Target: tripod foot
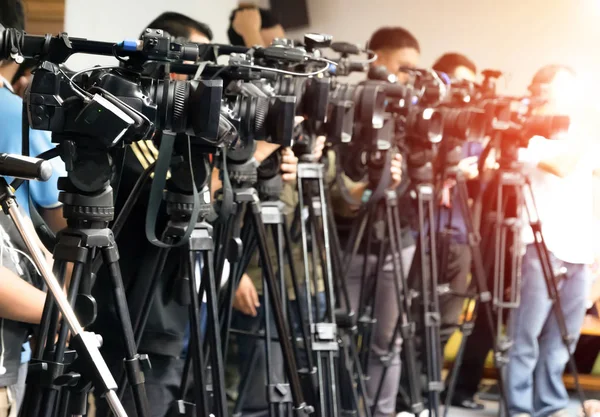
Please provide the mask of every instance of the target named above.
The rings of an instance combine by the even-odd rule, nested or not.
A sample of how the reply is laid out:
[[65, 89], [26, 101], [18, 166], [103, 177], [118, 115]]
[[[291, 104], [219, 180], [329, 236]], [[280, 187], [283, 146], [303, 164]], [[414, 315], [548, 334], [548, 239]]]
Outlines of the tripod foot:
[[315, 411], [313, 406], [307, 405], [306, 403], [302, 403], [300, 406], [294, 409], [294, 413], [296, 417], [304, 417], [311, 414]]

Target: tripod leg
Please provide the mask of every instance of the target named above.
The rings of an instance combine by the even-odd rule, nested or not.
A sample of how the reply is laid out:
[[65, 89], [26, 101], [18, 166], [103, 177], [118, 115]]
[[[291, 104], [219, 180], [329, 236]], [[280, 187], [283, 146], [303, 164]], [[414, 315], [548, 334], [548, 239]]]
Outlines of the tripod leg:
[[433, 193], [430, 186], [421, 186], [418, 192], [419, 230], [419, 254], [422, 267], [422, 295], [425, 342], [427, 357], [427, 372], [429, 405], [430, 416], [437, 416], [439, 412], [440, 393], [443, 388], [441, 381], [441, 345], [439, 332], [440, 326], [440, 320], [437, 290], [437, 270], [435, 234], [433, 232], [435, 223], [434, 222]]
[[[211, 250], [203, 250], [204, 270], [204, 275], [203, 280], [206, 287], [208, 321], [210, 324], [207, 330], [207, 336], [210, 346], [212, 363], [214, 402], [216, 417], [225, 417], [227, 414], [227, 402], [225, 389], [224, 364], [222, 353], [218, 319], [218, 302], [215, 276], [214, 275], [213, 254]], [[197, 258], [194, 263], [197, 264]]]
[[[477, 304], [483, 303], [483, 305], [490, 333], [494, 336], [494, 328], [492, 307], [490, 303], [491, 299], [486, 280], [483, 259], [480, 244], [481, 239], [475, 229], [473, 218], [468, 207], [468, 192], [466, 184], [463, 179], [459, 177], [456, 186], [456, 190], [458, 194], [459, 207], [466, 227], [472, 258], [472, 275], [475, 280], [479, 293], [479, 298], [477, 302], [475, 312], [478, 311]], [[501, 370], [495, 359], [495, 365], [498, 370], [498, 383], [501, 405], [506, 416], [508, 416], [508, 408], [503, 377]], [[468, 333], [463, 333], [463, 338], [461, 342], [462, 353], [459, 348], [460, 358], [457, 354], [454, 369], [458, 370], [462, 361], [462, 354], [466, 345], [466, 340], [471, 333], [473, 328], [471, 323], [468, 328]], [[457, 372], [453, 372], [450, 386], [452, 390], [447, 392], [447, 404], [451, 401], [457, 377]], [[497, 343], [497, 339], [494, 337], [494, 347]], [[504, 264], [504, 256], [501, 254], [502, 262]], [[500, 198], [503, 193], [499, 193]], [[503, 270], [499, 271], [504, 274]]]
[[264, 310], [265, 346], [266, 381], [267, 400], [269, 411], [269, 417], [276, 417], [278, 413], [279, 404], [275, 402], [272, 396], [271, 388], [275, 385], [274, 382], [273, 357], [271, 343], [272, 343], [271, 322], [271, 316], [269, 298], [270, 298], [269, 294], [270, 292], [264, 279], [263, 283], [264, 305]]
[[[68, 326], [64, 320], [63, 320], [60, 327], [58, 339], [55, 345], [54, 356], [54, 362], [59, 363], [63, 363], [65, 359], [65, 354], [67, 341], [69, 330]], [[69, 288], [68, 299], [71, 306], [74, 307], [78, 292], [83, 270], [83, 265], [80, 263], [75, 263]], [[59, 388], [47, 390], [42, 403], [47, 407], [41, 415], [45, 417], [49, 417], [51, 416], [58, 397], [61, 390]], [[66, 390], [62, 390], [62, 394], [63, 396]]]
[[255, 344], [252, 349], [251, 357], [242, 373], [241, 382], [239, 387], [237, 400], [233, 412], [233, 417], [241, 416], [248, 392], [248, 388], [250, 387], [251, 378], [249, 378], [249, 374], [252, 372], [256, 365], [258, 359], [259, 353], [259, 349], [257, 344]]
[[[287, 284], [285, 279], [285, 275], [284, 238], [284, 234], [285, 224], [271, 224], [272, 235], [277, 251], [277, 262], [278, 268], [277, 272], [279, 276], [280, 296], [282, 302], [286, 307], [286, 322], [292, 333], [292, 346], [294, 350], [294, 355], [297, 359], [299, 367], [301, 355], [296, 342], [296, 334], [294, 325], [297, 324], [301, 334], [304, 335], [304, 326], [302, 322], [303, 316], [301, 306], [298, 300], [299, 293], [294, 293], [296, 296], [296, 303], [289, 302], [287, 295]], [[294, 259], [290, 256], [288, 263], [290, 270], [294, 269]], [[295, 323], [292, 309], [294, 309], [300, 323]], [[304, 340], [305, 347], [308, 347], [307, 340]], [[292, 282], [296, 279], [294, 275]]]
[[327, 206], [327, 218], [329, 223], [329, 227], [331, 239], [331, 247], [333, 267], [333, 277], [337, 277], [334, 283], [336, 284], [337, 291], [336, 292], [336, 300], [343, 299], [345, 307], [349, 308], [350, 304], [350, 299], [346, 283], [342, 278], [343, 277], [342, 251], [341, 245], [337, 231], [333, 213], [330, 195], [327, 192], [326, 196]]
[[[43, 341], [44, 340], [51, 340], [52, 345], [54, 342], [54, 333], [50, 332], [51, 328], [56, 331], [56, 323], [52, 324], [53, 320], [53, 311], [55, 304], [53, 297], [47, 296], [44, 307], [41, 322], [37, 336], [37, 340]], [[59, 260], [53, 264], [53, 274], [61, 280], [60, 283], [62, 285], [64, 281], [66, 263]], [[33, 353], [33, 357], [40, 360], [43, 359], [44, 353], [44, 348], [49, 345], [47, 342], [37, 344]], [[51, 334], [51, 339], [49, 339], [49, 334]]]
[[283, 315], [283, 310], [280, 299], [276, 296], [277, 292], [277, 287], [266, 243], [266, 234], [265, 227], [262, 221], [260, 209], [259, 205], [254, 201], [249, 208], [252, 210], [253, 225], [258, 236], [258, 247], [269, 294], [270, 301], [273, 306], [275, 322], [283, 353], [285, 370], [289, 380], [295, 407], [297, 413], [310, 411], [304, 402], [296, 367], [296, 363], [290, 341], [290, 333], [286, 325]]
[[102, 248], [103, 261], [107, 268], [112, 282], [115, 301], [116, 312], [121, 326], [126, 352], [125, 366], [128, 379], [132, 389], [134, 401], [139, 416], [149, 416], [150, 412], [144, 384], [144, 377], [140, 361], [140, 357], [137, 353], [133, 331], [125, 294], [121, 273], [118, 262], [118, 251], [114, 245]]
[[395, 328], [388, 346], [388, 351], [390, 356], [387, 360], [381, 376], [374, 403], [374, 407], [377, 407], [379, 400], [390, 365], [396, 350], [396, 340], [401, 332], [404, 343], [404, 352], [407, 366], [409, 386], [411, 399], [412, 410], [416, 415], [422, 410], [423, 406], [421, 401], [419, 401], [421, 395], [420, 390], [419, 375], [416, 367], [417, 359], [414, 341], [414, 324], [408, 321], [407, 312], [409, 309], [408, 299], [402, 294], [401, 283], [403, 288], [407, 288], [408, 284], [404, 275], [402, 262], [398, 228], [399, 226], [399, 216], [394, 193], [391, 198], [387, 198], [385, 203], [387, 224], [387, 234], [390, 244], [390, 253], [393, 269], [393, 281], [395, 292], [398, 316]]
[[[42, 361], [44, 358], [44, 353], [47, 348], [51, 352], [55, 342], [54, 338], [57, 330], [58, 314], [53, 296], [47, 295], [46, 298], [41, 321], [36, 337], [41, 342], [36, 344], [32, 356], [35, 361]], [[23, 403], [22, 416], [39, 416], [41, 407], [43, 394], [40, 386], [30, 382], [27, 387]], [[53, 266], [53, 272], [54, 276], [58, 277], [62, 286], [64, 278], [66, 263], [58, 259]], [[30, 362], [29, 369], [28, 379], [33, 378], [32, 365]]]
[[187, 276], [191, 277], [188, 281], [188, 289], [191, 295], [189, 308], [190, 324], [190, 342], [185, 367], [188, 371], [184, 373], [182, 378], [181, 393], [181, 400], [185, 400], [185, 394], [188, 376], [191, 366], [194, 379], [193, 388], [196, 417], [203, 417], [209, 416], [209, 400], [205, 389], [206, 383], [204, 358], [202, 350], [202, 342], [200, 332], [200, 301], [197, 295], [195, 272], [197, 259], [195, 252], [190, 252], [186, 268]]
[[[553, 312], [560, 334], [562, 342], [568, 354], [568, 364], [573, 377], [577, 393], [584, 412], [585, 408], [584, 404], [586, 399], [583, 389], [581, 386], [572, 347], [575, 343], [576, 337], [570, 335], [564, 312], [563, 306], [560, 295], [552, 263], [551, 255], [547, 247], [543, 236], [539, 217], [531, 185], [527, 182], [525, 187], [529, 193], [529, 200], [525, 197], [525, 208], [531, 223], [531, 227], [534, 235], [534, 242], [535, 248], [542, 266], [542, 270]], [[577, 332], [580, 326], [577, 326]], [[528, 200], [531, 204], [527, 204]]]
[[[365, 382], [364, 375], [365, 375], [361, 366], [359, 359], [357, 348], [352, 336], [348, 335], [346, 346], [348, 346], [350, 351], [350, 356], [354, 366], [354, 372], [356, 375], [358, 392], [361, 394], [363, 401], [363, 409], [364, 413], [363, 417], [371, 417], [371, 409], [369, 405], [368, 398], [367, 388]], [[356, 405], [356, 410], [358, 410], [358, 402]]]
[[[220, 311], [221, 335], [223, 345], [222, 350], [224, 359], [227, 357], [229, 342], [229, 330], [231, 326], [232, 314], [232, 307], [236, 289], [239, 282], [249, 263], [249, 258], [244, 258], [243, 254], [249, 247], [253, 248], [253, 237], [251, 237], [251, 227], [249, 215], [246, 215], [246, 220], [243, 227], [241, 225], [242, 221], [242, 213], [246, 212], [246, 203], [241, 203], [235, 215], [229, 222], [234, 223], [227, 226], [228, 230], [233, 230], [232, 235], [232, 239], [234, 244], [232, 249], [235, 253], [227, 258], [230, 259], [230, 271], [227, 289]], [[250, 251], [253, 253], [254, 249]]]
[[[134, 298], [143, 300], [143, 305], [141, 309], [134, 307], [130, 309], [135, 313], [132, 319], [132, 326], [134, 333], [136, 348], [140, 344], [154, 299], [154, 295], [162, 275], [170, 249], [164, 248], [160, 248], [158, 254], [156, 266], [154, 270], [155, 271], [150, 281], [150, 285], [146, 287], [144, 294], [139, 294]], [[124, 370], [119, 371], [119, 387], [117, 392], [119, 399], [122, 399], [127, 387], [127, 376]], [[164, 240], [169, 243], [171, 242], [170, 237]]]
[[284, 223], [283, 228], [283, 232], [288, 265], [289, 264], [292, 283], [296, 297], [298, 324], [298, 328], [300, 329], [304, 347], [306, 353], [307, 367], [310, 372], [314, 367], [313, 358], [310, 343], [309, 329], [306, 326], [308, 322], [307, 318], [305, 318], [301, 305], [305, 300], [300, 290], [300, 287], [298, 283], [297, 273], [294, 262], [292, 250], [292, 244], [290, 232]]

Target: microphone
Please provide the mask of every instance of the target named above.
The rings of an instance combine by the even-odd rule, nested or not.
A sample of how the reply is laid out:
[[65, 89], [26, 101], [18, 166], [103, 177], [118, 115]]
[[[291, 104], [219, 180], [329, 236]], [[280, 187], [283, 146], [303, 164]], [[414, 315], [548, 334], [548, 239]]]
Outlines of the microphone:
[[47, 181], [52, 175], [52, 165], [47, 161], [42, 159], [12, 154], [2, 153], [0, 156], [0, 176], [6, 176], [28, 180]]

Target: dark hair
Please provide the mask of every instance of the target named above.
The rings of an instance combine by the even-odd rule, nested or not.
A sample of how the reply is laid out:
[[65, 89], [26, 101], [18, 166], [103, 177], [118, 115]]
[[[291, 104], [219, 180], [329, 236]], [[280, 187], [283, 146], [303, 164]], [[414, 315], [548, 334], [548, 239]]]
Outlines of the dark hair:
[[445, 73], [451, 75], [458, 67], [462, 66], [467, 68], [473, 72], [473, 73], [477, 73], [477, 68], [473, 61], [472, 61], [464, 55], [457, 53], [446, 53], [437, 60], [433, 66], [433, 70]]
[[189, 39], [192, 31], [196, 31], [206, 36], [209, 40], [213, 40], [213, 33], [209, 26], [180, 13], [174, 12], [164, 12], [156, 18], [148, 25], [145, 27], [155, 29], [160, 29], [165, 31], [175, 38]]
[[[245, 4], [240, 7], [233, 10], [230, 16], [230, 24], [227, 32], [229, 40], [232, 45], [239, 46], [245, 46], [244, 38], [233, 29], [233, 21], [237, 12], [241, 10], [256, 8], [256, 6], [249, 4]], [[261, 29], [266, 29], [274, 27], [280, 24], [280, 23], [276, 18], [271, 12], [272, 11], [262, 8], [258, 8], [260, 14], [261, 20]]]
[[368, 48], [372, 50], [391, 49], [412, 48], [420, 52], [420, 47], [416, 38], [406, 29], [399, 27], [384, 27], [377, 30], [371, 37], [368, 43]]
[[536, 72], [528, 89], [534, 94], [539, 94], [539, 87], [542, 85], [551, 83], [559, 72], [564, 71], [569, 73], [575, 77], [576, 73], [570, 66], [556, 64], [552, 64], [543, 67]]
[[21, 0], [0, 0], [0, 24], [7, 28], [14, 28], [18, 30], [25, 30], [25, 18], [23, 5]]

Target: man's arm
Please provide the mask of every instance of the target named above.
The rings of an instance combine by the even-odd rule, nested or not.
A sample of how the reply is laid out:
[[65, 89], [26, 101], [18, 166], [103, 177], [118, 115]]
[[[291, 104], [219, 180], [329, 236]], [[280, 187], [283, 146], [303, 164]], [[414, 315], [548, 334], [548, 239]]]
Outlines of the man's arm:
[[46, 223], [54, 233], [56, 233], [63, 229], [67, 227], [67, 223], [65, 218], [63, 216], [63, 208], [62, 206], [50, 209], [40, 208], [40, 214]]
[[37, 289], [22, 279], [12, 271], [4, 267], [0, 267], [0, 317], [16, 321], [35, 324], [40, 323], [46, 297], [45, 293]]
[[541, 160], [537, 165], [539, 169], [557, 176], [563, 178], [567, 176], [573, 172], [581, 161], [583, 153], [578, 151], [576, 152], [570, 152]]
[[588, 142], [577, 137], [571, 136], [567, 139], [557, 140], [549, 140], [538, 136], [530, 139], [528, 148], [521, 153], [519, 157], [522, 161], [543, 171], [554, 175], [558, 177], [563, 178], [574, 172], [581, 164], [585, 164], [592, 170], [594, 165], [590, 165], [591, 160], [587, 159], [591, 155], [595, 155], [597, 148]]
[[236, 13], [232, 23], [232, 28], [243, 38], [244, 42], [247, 47], [260, 46], [265, 46], [263, 43], [263, 39], [261, 35], [261, 18], [259, 10], [256, 8], [249, 8], [245, 9], [239, 10]]

